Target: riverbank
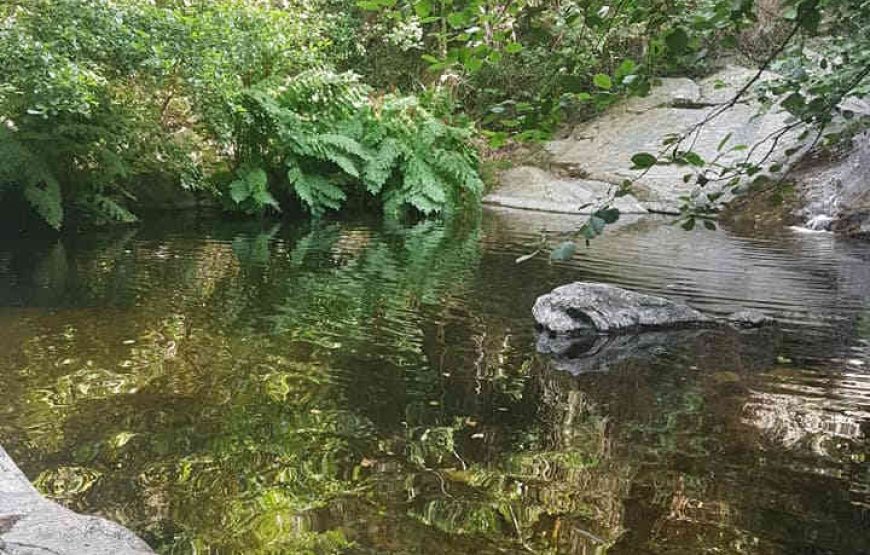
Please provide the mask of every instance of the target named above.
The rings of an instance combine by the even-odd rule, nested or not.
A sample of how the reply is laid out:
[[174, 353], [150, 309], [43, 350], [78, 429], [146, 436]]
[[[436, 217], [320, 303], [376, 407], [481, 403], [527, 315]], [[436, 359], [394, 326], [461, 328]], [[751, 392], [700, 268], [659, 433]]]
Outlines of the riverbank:
[[[762, 227], [796, 225], [819, 231], [833, 231], [847, 235], [870, 237], [870, 135], [860, 134], [836, 151], [822, 154], [781, 106], [764, 107], [743, 92], [747, 85], [764, 86], [778, 77], [774, 74], [737, 66], [728, 66], [703, 79], [666, 78], [646, 97], [630, 98], [598, 116], [567, 131], [564, 138], [548, 143], [534, 165], [515, 164], [501, 171], [483, 203], [496, 206], [555, 213], [590, 214], [608, 202], [625, 214], [657, 213], [675, 215], [699, 205], [723, 206], [726, 220]], [[693, 168], [691, 164], [659, 164], [643, 169], [632, 169], [634, 156], [641, 152], [656, 154], [666, 148], [667, 135], [688, 133], [690, 141], [686, 146], [706, 164], [720, 168], [742, 164], [759, 164], [759, 170], [751, 170], [734, 190], [731, 184], [710, 178], [699, 181], [699, 175], [711, 176], [718, 170]], [[630, 194], [613, 195], [627, 181], [631, 183]], [[851, 110], [870, 110], [856, 99], [849, 104]], [[740, 99], [725, 111], [721, 110], [735, 99]], [[763, 180], [756, 176], [762, 170]]]
[[126, 528], [102, 518], [78, 514], [44, 498], [33, 486], [2, 447], [0, 447], [0, 555], [29, 555], [48, 552], [53, 555], [145, 555], [154, 553], [144, 542]]

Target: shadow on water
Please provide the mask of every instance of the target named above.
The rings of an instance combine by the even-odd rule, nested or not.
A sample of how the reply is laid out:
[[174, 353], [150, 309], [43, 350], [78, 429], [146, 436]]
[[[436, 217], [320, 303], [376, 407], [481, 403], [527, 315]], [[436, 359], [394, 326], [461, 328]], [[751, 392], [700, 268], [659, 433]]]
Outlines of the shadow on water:
[[[564, 264], [513, 264], [543, 224], [523, 214], [494, 212], [479, 225], [453, 226], [431, 222], [407, 227], [344, 221], [295, 226], [202, 221], [165, 222], [51, 241], [0, 240], [0, 441], [43, 492], [76, 510], [101, 514], [133, 528], [160, 553], [274, 553], [864, 553], [870, 551], [870, 463], [866, 460], [870, 425], [869, 246], [821, 237], [790, 236], [745, 238], [722, 232], [687, 233], [655, 220], [627, 221]], [[529, 312], [535, 297], [558, 284], [579, 279], [604, 281], [678, 298], [716, 315], [747, 307], [763, 310], [784, 322], [777, 334], [694, 330], [566, 344], [539, 343]], [[573, 222], [555, 215], [543, 223], [556, 230]]]

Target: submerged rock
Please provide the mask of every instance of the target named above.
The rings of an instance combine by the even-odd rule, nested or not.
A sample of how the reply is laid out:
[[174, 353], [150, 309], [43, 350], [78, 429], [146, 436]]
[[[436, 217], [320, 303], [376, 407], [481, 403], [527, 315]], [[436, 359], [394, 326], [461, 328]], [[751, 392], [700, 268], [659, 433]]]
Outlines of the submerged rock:
[[660, 359], [678, 360], [683, 359], [710, 369], [733, 369], [738, 362], [742, 370], [767, 368], [774, 363], [778, 336], [775, 329], [762, 329], [745, 331], [727, 327], [683, 329], [617, 335], [587, 334], [576, 337], [563, 335], [553, 335], [545, 330], [538, 335], [537, 352], [548, 356], [552, 368], [575, 375], [615, 371], [636, 363], [646, 366]]
[[153, 553], [147, 544], [126, 528], [99, 517], [80, 515], [42, 497], [4, 450], [0, 446], [0, 555], [34, 555], [39, 554], [68, 555], [140, 555]]
[[538, 324], [546, 330], [558, 334], [604, 333], [692, 327], [713, 327], [730, 324], [736, 327], [758, 327], [771, 324], [775, 321], [762, 312], [748, 310], [736, 312], [723, 321], [712, 318], [686, 305], [660, 297], [635, 292], [607, 284], [583, 282], [576, 282], [558, 287], [537, 299], [533, 308], [533, 314]]
[[730, 314], [727, 318], [728, 323], [736, 327], [747, 328], [754, 328], [768, 326], [772, 325], [776, 323], [775, 319], [765, 313], [755, 310], [743, 310]]

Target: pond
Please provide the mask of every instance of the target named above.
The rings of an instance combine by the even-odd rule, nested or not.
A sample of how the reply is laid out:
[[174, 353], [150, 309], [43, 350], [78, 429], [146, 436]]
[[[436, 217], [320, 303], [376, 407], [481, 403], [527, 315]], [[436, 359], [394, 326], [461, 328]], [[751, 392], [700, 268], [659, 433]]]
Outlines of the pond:
[[[479, 222], [449, 225], [431, 222], [410, 226], [354, 221], [299, 224], [228, 223], [182, 217], [50, 241], [5, 238], [0, 245], [0, 442], [44, 494], [77, 511], [102, 515], [130, 527], [160, 553], [505, 553], [626, 554], [663, 553], [870, 554], [870, 244], [787, 230], [754, 238], [720, 230], [687, 232], [655, 218], [622, 222], [565, 263], [550, 264], [545, 257], [516, 265], [543, 226], [556, 231], [571, 225], [570, 217], [486, 211]], [[576, 356], [539, 354], [530, 308], [538, 295], [575, 280], [602, 281], [681, 300], [714, 315], [752, 307], [780, 319], [779, 329], [755, 334], [693, 333]]]

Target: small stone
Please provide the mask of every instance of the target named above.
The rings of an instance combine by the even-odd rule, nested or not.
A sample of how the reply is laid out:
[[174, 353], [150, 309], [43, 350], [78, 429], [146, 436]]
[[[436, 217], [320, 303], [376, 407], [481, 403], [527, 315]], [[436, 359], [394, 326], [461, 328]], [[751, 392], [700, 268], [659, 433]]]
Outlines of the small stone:
[[772, 325], [776, 323], [775, 319], [762, 312], [755, 310], [744, 310], [733, 313], [728, 316], [728, 320], [734, 327], [754, 328]]

